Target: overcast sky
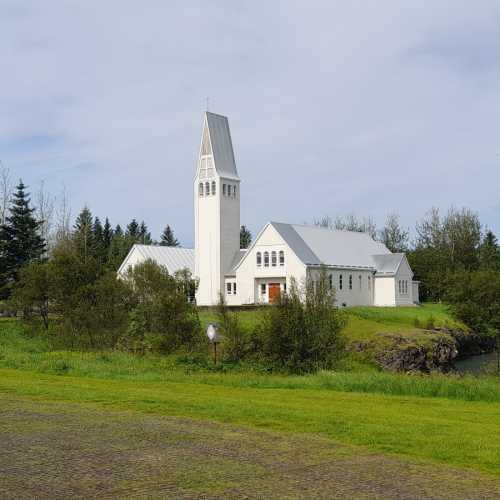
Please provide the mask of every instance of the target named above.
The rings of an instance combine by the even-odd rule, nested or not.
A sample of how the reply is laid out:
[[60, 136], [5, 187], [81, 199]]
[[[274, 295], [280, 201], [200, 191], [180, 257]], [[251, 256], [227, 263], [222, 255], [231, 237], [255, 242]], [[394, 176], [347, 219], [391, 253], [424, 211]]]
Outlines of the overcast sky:
[[95, 215], [110, 217], [112, 223], [126, 224], [132, 217], [146, 221], [157, 238], [164, 225], [170, 223], [184, 246], [193, 245], [192, 185], [207, 95], [211, 111], [229, 116], [238, 170], [241, 177], [242, 221], [255, 233], [269, 220], [300, 223], [325, 215], [357, 214], [371, 216], [380, 224], [388, 212], [398, 211], [409, 227], [431, 207], [467, 206], [479, 212], [482, 221], [500, 233], [500, 1], [290, 1], [109, 1], [56, 1], [0, 0], [0, 160], [33, 188], [43, 179], [54, 194], [66, 185], [74, 214], [87, 203]]

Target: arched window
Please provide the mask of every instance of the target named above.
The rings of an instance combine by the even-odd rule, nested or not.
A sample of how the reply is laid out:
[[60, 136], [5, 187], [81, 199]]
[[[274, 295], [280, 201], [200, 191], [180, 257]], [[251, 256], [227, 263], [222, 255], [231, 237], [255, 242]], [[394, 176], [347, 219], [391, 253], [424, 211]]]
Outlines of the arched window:
[[371, 276], [368, 276], [368, 290], [371, 290]]
[[236, 199], [237, 188], [236, 184], [234, 187], [233, 185], [233, 197], [235, 197]]
[[331, 273], [329, 276], [329, 287], [331, 291], [333, 288], [333, 276]]
[[359, 280], [359, 289], [361, 292], [362, 288], [362, 277], [360, 274], [358, 278]]
[[260, 267], [262, 263], [262, 257], [261, 252], [257, 252], [256, 255], [256, 262], [257, 266], [259, 266]]
[[226, 184], [224, 183], [222, 187], [223, 190], [223, 194], [225, 197], [226, 193]]
[[352, 275], [349, 275], [349, 290], [352, 290], [352, 286], [353, 282]]
[[272, 267], [276, 267], [277, 263], [277, 255], [276, 251], [272, 251], [271, 256], [271, 261]]
[[267, 252], [264, 252], [264, 267], [269, 267], [269, 252], [265, 251]]
[[227, 186], [227, 194], [230, 198], [231, 194], [231, 186], [229, 183]]
[[279, 264], [280, 266], [284, 266], [285, 260], [284, 251], [282, 250], [283, 251], [279, 251]]
[[343, 288], [343, 276], [341, 273], [339, 276], [339, 290], [342, 290]]
[[199, 196], [203, 196], [203, 183], [199, 183]]
[[210, 194], [210, 186], [209, 182], [206, 182], [205, 185], [205, 196], [211, 195]]
[[214, 181], [212, 181], [212, 189], [211, 194], [214, 195], [216, 194], [216, 182]]

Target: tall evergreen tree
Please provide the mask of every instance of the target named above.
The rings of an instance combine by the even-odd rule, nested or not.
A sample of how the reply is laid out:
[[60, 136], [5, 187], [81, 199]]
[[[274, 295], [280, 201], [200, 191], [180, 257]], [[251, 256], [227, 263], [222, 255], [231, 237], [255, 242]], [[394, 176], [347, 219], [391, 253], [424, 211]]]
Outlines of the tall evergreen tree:
[[482, 242], [480, 248], [480, 265], [482, 269], [493, 270], [500, 270], [500, 249], [497, 238], [494, 233], [489, 229], [485, 234]]
[[93, 240], [94, 246], [93, 248], [95, 256], [99, 258], [101, 262], [104, 262], [106, 258], [106, 251], [104, 243], [104, 230], [101, 222], [99, 217], [95, 217], [93, 227]]
[[171, 246], [176, 247], [180, 245], [179, 241], [175, 238], [174, 233], [170, 226], [168, 225], [167, 225], [164, 230], [161, 236], [160, 245], [163, 246]]
[[30, 198], [21, 179], [12, 198], [8, 217], [6, 217], [5, 222], [0, 228], [0, 284], [2, 288], [2, 295], [5, 297], [9, 296], [11, 287], [16, 278], [21, 267], [31, 262], [41, 258], [44, 252], [46, 243], [40, 234], [41, 225], [43, 221], [37, 221], [34, 215], [35, 209], [30, 207]]
[[103, 229], [103, 242], [106, 255], [108, 254], [113, 236], [113, 231], [109, 220], [106, 216], [105, 223]]
[[138, 239], [139, 235], [139, 225], [135, 218], [127, 225], [126, 234], [126, 235], [135, 241]]
[[76, 247], [80, 255], [84, 262], [87, 262], [88, 258], [94, 255], [95, 248], [94, 227], [92, 214], [89, 208], [85, 206], [77, 217], [75, 222], [73, 235]]
[[144, 221], [142, 221], [139, 227], [139, 241], [141, 244], [148, 245], [152, 244], [152, 241], [151, 234], [148, 230], [147, 226]]
[[241, 249], [245, 249], [249, 248], [250, 244], [251, 244], [252, 238], [251, 232], [247, 229], [245, 225], [242, 225], [240, 229], [240, 247]]

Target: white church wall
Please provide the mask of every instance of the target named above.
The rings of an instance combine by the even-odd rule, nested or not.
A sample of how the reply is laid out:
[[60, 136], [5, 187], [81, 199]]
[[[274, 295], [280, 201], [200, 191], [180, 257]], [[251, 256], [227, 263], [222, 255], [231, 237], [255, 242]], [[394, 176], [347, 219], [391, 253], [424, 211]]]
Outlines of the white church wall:
[[374, 283], [375, 283], [374, 305], [379, 306], [396, 306], [396, 298], [395, 277], [375, 277]]
[[[268, 283], [279, 283], [283, 290], [285, 282], [289, 287], [291, 278], [294, 277], [299, 281], [305, 277], [306, 267], [294, 254], [279, 234], [272, 226], [268, 225], [258, 237], [253, 246], [249, 250], [247, 254], [237, 270], [237, 279], [239, 290], [241, 304], [264, 303], [269, 302]], [[282, 267], [279, 263], [279, 254], [280, 250], [284, 252], [285, 263]], [[277, 256], [277, 262], [276, 266], [272, 266], [271, 257], [274, 250]], [[269, 266], [265, 266], [264, 261], [264, 252], [269, 252]], [[266, 294], [262, 295], [260, 287], [262, 283], [266, 283]], [[262, 257], [261, 265], [257, 266], [257, 253], [260, 252]]]
[[[331, 282], [335, 292], [336, 304], [339, 306], [351, 307], [349, 306], [369, 305], [373, 305], [374, 289], [373, 271], [368, 270], [340, 269], [332, 269], [330, 268], [325, 271], [329, 280], [331, 275]], [[310, 275], [312, 279], [319, 279], [320, 270], [316, 268], [310, 271]], [[350, 287], [350, 276], [352, 283], [352, 287]]]
[[395, 302], [397, 306], [409, 306], [414, 305], [413, 294], [413, 288], [412, 283], [413, 273], [405, 256], [401, 263], [395, 277]]

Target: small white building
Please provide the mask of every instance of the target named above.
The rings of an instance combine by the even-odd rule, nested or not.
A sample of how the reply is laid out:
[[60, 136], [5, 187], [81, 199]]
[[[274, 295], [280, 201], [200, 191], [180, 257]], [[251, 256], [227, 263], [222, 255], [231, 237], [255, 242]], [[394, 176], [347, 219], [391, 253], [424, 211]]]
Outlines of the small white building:
[[404, 254], [393, 254], [381, 243], [374, 240], [366, 233], [330, 230], [321, 227], [270, 222], [265, 226], [248, 249], [242, 251], [239, 247], [240, 221], [240, 179], [237, 171], [227, 117], [205, 112], [202, 136], [194, 185], [195, 249], [134, 245], [118, 272], [123, 275], [127, 268], [149, 258], [163, 264], [172, 273], [184, 267], [190, 269], [199, 282], [196, 300], [199, 305], [216, 305], [222, 291], [229, 306], [272, 302], [289, 287], [292, 277], [300, 282], [309, 277], [314, 278], [321, 268], [326, 268], [331, 285], [336, 290], [337, 304], [345, 306], [363, 305], [392, 306], [411, 305], [418, 302], [418, 282], [413, 281], [413, 273]]

